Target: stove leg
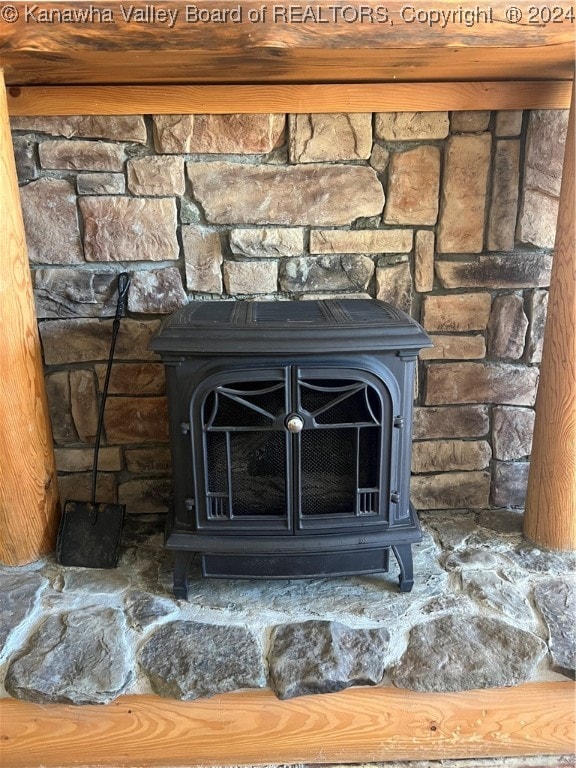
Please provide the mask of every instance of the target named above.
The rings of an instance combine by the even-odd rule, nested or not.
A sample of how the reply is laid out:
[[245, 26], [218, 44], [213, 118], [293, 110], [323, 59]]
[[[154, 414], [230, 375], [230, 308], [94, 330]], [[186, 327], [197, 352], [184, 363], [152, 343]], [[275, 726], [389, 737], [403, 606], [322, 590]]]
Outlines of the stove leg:
[[399, 586], [401, 592], [411, 592], [414, 583], [413, 572], [413, 561], [411, 544], [402, 544], [400, 545], [393, 545], [392, 549], [400, 567]]
[[188, 574], [194, 553], [186, 551], [179, 551], [174, 553], [174, 564], [173, 587], [173, 591], [176, 598], [186, 600], [188, 599]]

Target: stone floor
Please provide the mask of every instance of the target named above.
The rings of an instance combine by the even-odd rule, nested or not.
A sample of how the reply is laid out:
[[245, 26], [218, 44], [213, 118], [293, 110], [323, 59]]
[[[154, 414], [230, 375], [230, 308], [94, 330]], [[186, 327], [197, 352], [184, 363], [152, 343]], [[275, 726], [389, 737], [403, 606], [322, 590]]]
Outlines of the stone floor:
[[521, 536], [521, 516], [515, 512], [494, 511], [479, 513], [423, 513], [424, 541], [415, 547], [415, 585], [411, 594], [398, 593], [395, 563], [388, 575], [274, 581], [202, 579], [196, 564], [190, 579], [189, 602], [175, 600], [171, 593], [171, 557], [162, 548], [161, 519], [134, 515], [125, 524], [121, 562], [115, 571], [60, 567], [51, 557], [22, 568], [0, 568], [0, 680], [5, 682], [2, 694], [42, 702], [105, 703], [124, 693], [156, 693], [186, 700], [242, 688], [271, 687], [281, 697], [338, 690], [353, 684], [381, 684], [425, 691], [442, 691], [513, 685], [527, 681], [564, 679], [575, 676], [576, 642], [574, 631], [576, 612], [575, 554], [544, 553], [528, 545]]

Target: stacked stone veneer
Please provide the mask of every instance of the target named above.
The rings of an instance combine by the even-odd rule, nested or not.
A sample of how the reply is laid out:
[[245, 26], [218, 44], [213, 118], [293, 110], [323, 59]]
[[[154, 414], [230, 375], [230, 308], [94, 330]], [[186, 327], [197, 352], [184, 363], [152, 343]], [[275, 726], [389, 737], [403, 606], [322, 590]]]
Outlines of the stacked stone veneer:
[[192, 298], [287, 299], [369, 295], [390, 301], [411, 312], [431, 334], [435, 347], [423, 353], [416, 396], [412, 496], [418, 509], [507, 507], [523, 505], [528, 463], [567, 118], [566, 112], [371, 113], [367, 114], [15, 118], [12, 125], [45, 364], [62, 498], [88, 499], [93, 444], [115, 304], [115, 277], [123, 269], [132, 274], [128, 316], [120, 333], [105, 422], [105, 446], [100, 453], [99, 500], [124, 502], [132, 512], [165, 510], [170, 494], [170, 467], [163, 369], [146, 348], [162, 317]]

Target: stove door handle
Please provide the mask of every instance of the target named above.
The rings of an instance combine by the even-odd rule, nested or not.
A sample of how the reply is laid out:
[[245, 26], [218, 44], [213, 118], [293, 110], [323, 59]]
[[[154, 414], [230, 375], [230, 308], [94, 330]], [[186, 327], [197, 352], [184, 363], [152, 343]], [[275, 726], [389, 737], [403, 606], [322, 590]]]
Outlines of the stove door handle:
[[295, 414], [290, 414], [286, 419], [285, 424], [287, 429], [292, 433], [300, 433], [304, 426], [304, 421], [299, 415]]

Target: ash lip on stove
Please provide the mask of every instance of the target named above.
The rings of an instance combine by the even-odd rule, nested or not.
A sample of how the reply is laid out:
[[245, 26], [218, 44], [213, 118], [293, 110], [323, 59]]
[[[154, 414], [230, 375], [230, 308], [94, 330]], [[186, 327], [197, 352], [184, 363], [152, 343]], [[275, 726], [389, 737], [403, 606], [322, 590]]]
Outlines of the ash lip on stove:
[[413, 585], [412, 544], [421, 539], [419, 522], [409, 498], [413, 388], [417, 353], [432, 342], [418, 324], [401, 310], [381, 301], [360, 299], [298, 302], [193, 302], [167, 318], [149, 346], [161, 355], [166, 368], [175, 503], [169, 517], [165, 545], [175, 553], [174, 592], [178, 598], [187, 598], [187, 575], [193, 554], [199, 552], [205, 577], [290, 578], [387, 572], [391, 549], [400, 567], [400, 591], [410, 591]]

